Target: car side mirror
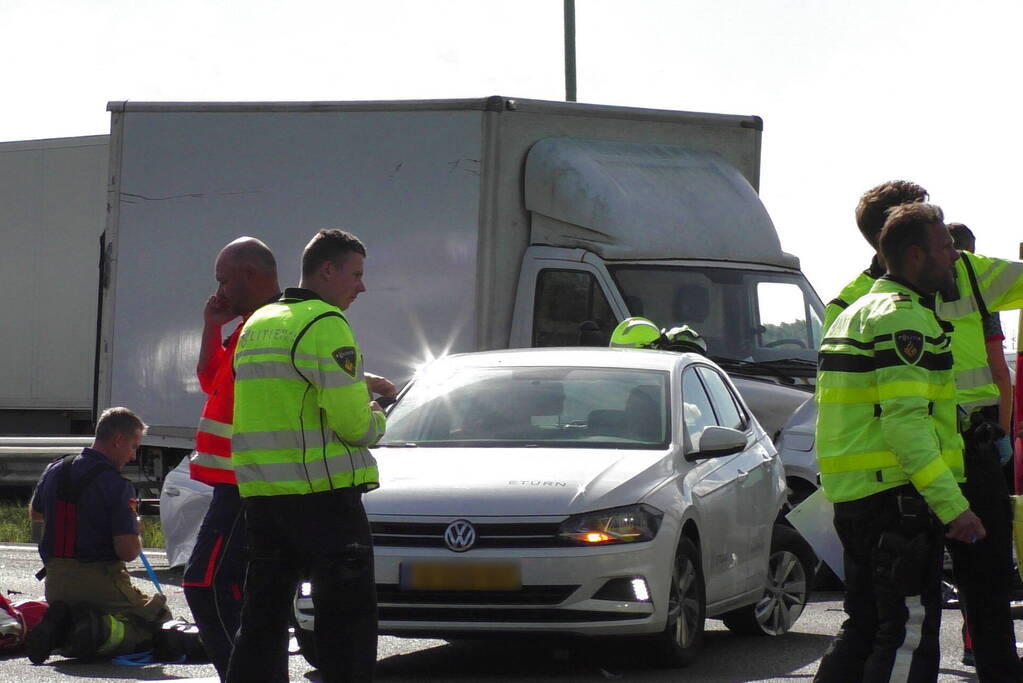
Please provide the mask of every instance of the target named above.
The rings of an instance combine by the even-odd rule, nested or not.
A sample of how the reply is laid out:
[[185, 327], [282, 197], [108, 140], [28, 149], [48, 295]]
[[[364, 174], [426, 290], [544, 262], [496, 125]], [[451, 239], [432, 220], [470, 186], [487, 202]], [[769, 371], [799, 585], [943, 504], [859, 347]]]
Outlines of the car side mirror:
[[686, 460], [692, 461], [725, 456], [740, 452], [746, 447], [747, 437], [745, 433], [736, 429], [718, 426], [710, 426], [705, 428], [699, 438], [695, 451], [686, 455]]

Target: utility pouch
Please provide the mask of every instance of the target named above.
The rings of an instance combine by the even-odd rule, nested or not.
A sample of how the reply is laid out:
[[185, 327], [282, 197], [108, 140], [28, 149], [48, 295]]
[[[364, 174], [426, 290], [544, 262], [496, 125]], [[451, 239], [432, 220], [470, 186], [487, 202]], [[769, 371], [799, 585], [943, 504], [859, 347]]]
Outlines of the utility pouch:
[[875, 571], [878, 579], [889, 583], [903, 596], [921, 595], [926, 570], [928, 538], [926, 534], [920, 533], [908, 538], [900, 534], [892, 532], [885, 532], [880, 535], [875, 554]]
[[914, 494], [899, 494], [896, 498], [896, 503], [899, 519], [896, 529], [900, 534], [907, 538], [912, 538], [931, 529], [935, 526], [936, 520], [929, 507], [921, 496]]

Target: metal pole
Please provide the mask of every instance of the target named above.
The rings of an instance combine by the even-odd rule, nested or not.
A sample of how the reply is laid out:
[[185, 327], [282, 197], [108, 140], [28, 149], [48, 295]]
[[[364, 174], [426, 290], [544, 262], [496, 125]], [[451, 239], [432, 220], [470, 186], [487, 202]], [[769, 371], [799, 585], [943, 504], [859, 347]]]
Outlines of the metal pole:
[[565, 58], [565, 75], [566, 101], [576, 102], [576, 68], [575, 45], [575, 0], [564, 0], [564, 28], [565, 36], [564, 40]]

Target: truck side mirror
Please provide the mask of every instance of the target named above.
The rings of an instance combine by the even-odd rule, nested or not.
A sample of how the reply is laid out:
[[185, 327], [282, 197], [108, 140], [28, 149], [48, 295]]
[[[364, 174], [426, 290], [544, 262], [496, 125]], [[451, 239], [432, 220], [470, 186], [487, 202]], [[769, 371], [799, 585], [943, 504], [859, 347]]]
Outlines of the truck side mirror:
[[718, 426], [707, 426], [698, 439], [695, 450], [685, 456], [686, 460], [693, 461], [725, 456], [740, 452], [746, 447], [747, 441], [746, 434], [736, 429]]

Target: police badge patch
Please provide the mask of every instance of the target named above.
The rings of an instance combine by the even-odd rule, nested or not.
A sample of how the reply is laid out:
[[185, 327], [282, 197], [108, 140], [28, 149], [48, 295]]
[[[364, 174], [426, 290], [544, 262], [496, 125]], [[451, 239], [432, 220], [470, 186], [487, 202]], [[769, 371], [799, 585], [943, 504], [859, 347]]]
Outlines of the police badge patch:
[[896, 353], [903, 362], [909, 365], [916, 365], [919, 361], [923, 354], [923, 349], [924, 337], [922, 333], [912, 330], [905, 330], [894, 333], [894, 344]]
[[354, 378], [356, 374], [357, 365], [356, 352], [355, 348], [350, 346], [338, 348], [332, 352], [332, 356], [344, 372]]

